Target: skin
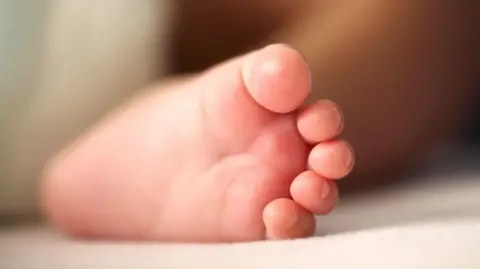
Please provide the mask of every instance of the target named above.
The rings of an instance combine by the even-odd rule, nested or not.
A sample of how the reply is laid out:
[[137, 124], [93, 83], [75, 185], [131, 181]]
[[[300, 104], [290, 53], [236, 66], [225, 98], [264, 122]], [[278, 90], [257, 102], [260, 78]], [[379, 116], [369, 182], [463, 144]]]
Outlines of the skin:
[[354, 159], [350, 144], [335, 138], [343, 129], [343, 118], [338, 105], [325, 99], [305, 107], [301, 106], [310, 92], [310, 71], [303, 57], [296, 51], [283, 45], [273, 45], [223, 63], [199, 75], [171, 84], [153, 87], [126, 104], [52, 160], [45, 170], [43, 189], [45, 211], [55, 225], [67, 234], [79, 237], [187, 242], [232, 242], [271, 239], [299, 238], [312, 235], [315, 228], [314, 214], [325, 214], [331, 211], [337, 201], [338, 191], [333, 180], [343, 178], [352, 170]]
[[[344, 183], [345, 190], [364, 188], [381, 183], [389, 182], [423, 162], [433, 150], [462, 130], [474, 98], [472, 90], [478, 82], [480, 66], [480, 27], [480, 4], [476, 1], [411, 1], [377, 0], [355, 1], [350, 0], [334, 1], [255, 1], [243, 1], [234, 5], [228, 1], [211, 1], [216, 8], [200, 8], [198, 1], [181, 0], [187, 20], [180, 22], [181, 30], [177, 32], [176, 54], [177, 70], [182, 73], [197, 70], [249, 48], [272, 42], [284, 42], [294, 47], [305, 56], [312, 69], [313, 89], [309, 102], [324, 98], [332, 100], [342, 107], [347, 123], [343, 137], [352, 143], [356, 153], [357, 161], [355, 170]], [[250, 10], [252, 16], [242, 16], [234, 10]], [[201, 39], [207, 31], [209, 38]], [[389, 143], [378, 142], [388, 138]]]
[[[388, 1], [370, 0], [359, 2], [345, 0], [322, 4], [310, 1], [283, 2], [245, 3], [250, 14], [274, 10], [271, 16], [247, 16], [254, 31], [235, 31], [234, 26], [223, 33], [236, 33], [240, 40], [215, 36], [221, 32], [210, 24], [203, 30], [211, 36], [202, 35], [202, 24], [196, 28], [197, 38], [202, 36], [204, 44], [192, 42], [193, 47], [179, 46], [177, 71], [196, 71], [258, 44], [282, 41], [296, 48], [310, 64], [313, 90], [306, 102], [313, 105], [301, 108], [305, 91], [301, 86], [279, 98], [272, 98], [269, 91], [290, 83], [293, 74], [299, 75], [302, 68], [294, 68], [274, 79], [251, 79], [244, 70], [254, 70], [262, 65], [258, 63], [248, 66], [241, 57], [229, 63], [241, 62], [239, 70], [227, 72], [221, 67], [215, 68], [197, 80], [184, 80], [176, 90], [162, 89], [162, 97], [139, 99], [113, 116], [89, 136], [82, 138], [71, 148], [52, 161], [45, 174], [44, 194], [46, 210], [58, 227], [69, 234], [84, 236], [182, 241], [246, 241], [266, 238], [281, 239], [311, 235], [314, 228], [312, 213], [327, 213], [333, 208], [338, 192], [331, 179], [343, 177], [351, 170], [353, 155], [350, 147], [342, 140], [330, 140], [344, 125], [334, 124], [332, 118], [345, 116], [348, 120], [343, 137], [351, 141], [356, 150], [358, 166], [347, 182], [349, 189], [389, 180], [422, 160], [434, 148], [457, 130], [472, 97], [471, 89], [476, 81], [479, 59], [474, 48], [478, 47], [478, 13], [477, 3], [468, 4], [450, 1]], [[181, 153], [193, 147], [193, 156], [203, 156], [194, 162], [207, 166], [190, 170], [199, 182], [216, 182], [181, 187], [187, 180], [170, 171], [180, 171], [173, 161], [160, 173], [152, 163], [166, 154], [148, 158], [139, 150], [146, 137], [125, 143], [144, 169], [136, 170], [125, 150], [118, 152], [119, 141], [118, 134], [128, 130], [145, 130], [155, 125], [148, 115], [166, 115], [176, 111], [190, 115], [181, 109], [186, 100], [196, 100], [196, 88], [212, 88], [212, 102], [202, 105], [218, 113], [210, 113], [211, 120], [206, 120], [216, 142], [206, 148], [204, 139], [193, 142], [180, 133], [152, 132], [155, 141], [176, 141], [182, 148], [156, 152], [181, 152], [173, 160], [189, 165]], [[222, 106], [220, 89], [240, 90], [242, 84], [256, 103], [279, 118], [296, 122], [284, 125], [265, 125], [263, 114], [250, 111], [251, 105], [233, 103], [225, 110], [214, 110]], [[311, 168], [302, 172], [300, 164], [279, 165], [282, 143], [270, 145], [266, 142], [296, 125], [297, 134], [288, 138], [291, 156], [310, 151], [301, 163]], [[245, 123], [242, 117], [247, 110], [261, 123], [238, 129], [228, 123]], [[273, 161], [265, 167], [250, 159], [236, 158], [239, 152]], [[231, 182], [232, 173], [246, 179], [237, 182], [251, 182], [220, 187], [218, 183]], [[279, 167], [289, 167], [285, 178], [270, 175]], [[181, 226], [190, 222], [191, 217], [202, 224], [200, 230]], [[226, 78], [240, 71], [244, 83], [238, 84]], [[228, 212], [235, 212], [236, 223], [222, 222]], [[219, 1], [215, 16], [203, 15], [203, 19], [220, 17], [223, 12]], [[221, 200], [218, 193], [236, 193], [231, 200]], [[231, 40], [230, 46], [216, 47], [215, 40]], [[198, 204], [212, 209], [198, 217]], [[162, 199], [166, 187], [172, 187], [170, 200]], [[116, 169], [94, 166], [108, 160]], [[226, 164], [213, 157], [218, 155], [232, 157]], [[321, 99], [330, 99], [339, 105], [326, 106], [327, 102], [317, 103]], [[133, 122], [145, 122], [143, 128], [133, 128]], [[219, 215], [218, 204], [229, 208]], [[274, 59], [288, 62], [280, 52]], [[181, 44], [185, 42], [181, 30], [177, 38]], [[201, 51], [204, 57], [195, 57], [194, 50]], [[145, 193], [152, 185], [156, 195]], [[173, 126], [174, 118], [164, 120]], [[245, 147], [246, 140], [256, 146]], [[299, 114], [298, 119], [285, 112]], [[126, 124], [121, 128], [115, 119]], [[142, 178], [142, 184], [131, 178]], [[147, 103], [156, 104], [149, 110]], [[344, 113], [337, 113], [340, 105]], [[188, 130], [191, 135], [199, 130]], [[111, 202], [99, 207], [100, 202]], [[204, 122], [192, 119], [190, 123]], [[273, 186], [269, 180], [277, 180]], [[189, 35], [188, 28], [183, 35]]]

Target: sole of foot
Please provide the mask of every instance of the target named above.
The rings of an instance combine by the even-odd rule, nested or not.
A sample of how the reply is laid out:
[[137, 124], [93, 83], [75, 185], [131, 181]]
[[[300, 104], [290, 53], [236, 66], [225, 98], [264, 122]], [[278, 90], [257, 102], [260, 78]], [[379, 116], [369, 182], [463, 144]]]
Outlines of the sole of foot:
[[285, 45], [277, 44], [236, 58], [212, 68], [198, 75], [175, 84], [151, 90], [120, 108], [51, 160], [45, 169], [42, 194], [46, 214], [57, 227], [67, 234], [82, 238], [107, 238], [121, 240], [149, 240], [187, 242], [238, 242], [255, 240], [300, 238], [312, 235], [315, 229], [314, 214], [328, 214], [334, 207], [339, 193], [334, 180], [344, 178], [352, 169], [354, 161], [352, 149], [347, 142], [335, 139], [343, 129], [343, 116], [337, 105], [327, 100], [321, 100], [307, 106], [302, 106], [310, 91], [310, 71], [307, 63], [299, 53]]

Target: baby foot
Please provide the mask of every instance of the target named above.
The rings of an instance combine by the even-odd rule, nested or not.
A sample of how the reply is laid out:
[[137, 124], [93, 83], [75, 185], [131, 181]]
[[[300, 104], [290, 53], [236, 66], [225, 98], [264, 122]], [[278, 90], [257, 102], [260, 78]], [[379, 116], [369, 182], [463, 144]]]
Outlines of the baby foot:
[[353, 155], [347, 142], [334, 139], [342, 129], [342, 116], [336, 105], [328, 101], [320, 101], [300, 109], [310, 90], [309, 68], [303, 58], [295, 51], [283, 45], [273, 45], [215, 67], [196, 77], [171, 86], [168, 90], [147, 92], [110, 117], [68, 149], [52, 160], [46, 170], [43, 192], [46, 213], [59, 228], [70, 235], [87, 237], [106, 237], [116, 239], [147, 239], [169, 241], [209, 242], [296, 238], [312, 235], [315, 227], [313, 214], [327, 214], [333, 207], [337, 198], [337, 188], [331, 179], [338, 179], [347, 175], [353, 167]]

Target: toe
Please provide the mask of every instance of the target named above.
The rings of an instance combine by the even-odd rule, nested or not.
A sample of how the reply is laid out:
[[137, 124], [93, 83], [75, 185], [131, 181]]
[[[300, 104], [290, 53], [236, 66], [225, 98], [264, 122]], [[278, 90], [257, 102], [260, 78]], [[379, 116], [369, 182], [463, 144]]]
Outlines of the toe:
[[315, 146], [312, 150], [308, 158], [308, 164], [315, 172], [324, 177], [332, 179], [339, 179], [348, 175], [352, 170], [354, 163], [354, 156], [352, 148], [347, 142], [340, 140], [336, 141], [333, 141], [321, 143]]
[[340, 133], [343, 127], [343, 116], [338, 106], [330, 100], [321, 100], [306, 107], [300, 114], [298, 118], [297, 125], [299, 132], [306, 141], [313, 144], [332, 139]]
[[212, 143], [227, 145], [237, 145], [241, 148], [247, 145], [258, 135], [258, 131], [277, 117], [277, 113], [287, 113], [298, 109], [303, 103], [310, 91], [310, 75], [308, 65], [300, 54], [287, 46], [279, 45], [273, 45], [260, 50], [236, 58], [212, 68], [193, 82], [196, 90], [192, 94], [199, 94], [199, 105], [195, 104], [191, 107], [198, 107], [201, 119], [197, 121], [202, 123], [201, 128], [207, 132], [209, 137], [214, 138]]
[[269, 110], [278, 113], [289, 113], [300, 107], [310, 92], [310, 71], [308, 65], [303, 57], [296, 51], [284, 45], [271, 45], [262, 50], [247, 57], [242, 67], [242, 73], [246, 87], [251, 95], [260, 105]]
[[282, 198], [273, 201], [266, 206], [263, 213], [263, 217], [266, 228], [266, 235], [268, 239], [287, 239], [307, 237], [313, 235], [315, 228], [315, 220], [312, 213], [307, 211], [291, 199]]
[[312, 171], [306, 171], [298, 176], [292, 183], [290, 190], [292, 197], [299, 205], [315, 214], [326, 214], [332, 211], [338, 199], [338, 190], [336, 184], [330, 180], [324, 178]]

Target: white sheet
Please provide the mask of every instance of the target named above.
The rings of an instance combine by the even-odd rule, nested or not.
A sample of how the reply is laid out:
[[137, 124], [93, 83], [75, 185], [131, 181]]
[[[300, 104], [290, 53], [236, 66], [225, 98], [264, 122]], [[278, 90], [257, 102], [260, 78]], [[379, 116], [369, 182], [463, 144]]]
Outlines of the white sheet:
[[200, 246], [196, 245], [155, 245], [102, 243], [94, 244], [67, 242], [55, 236], [36, 232], [15, 234], [1, 240], [3, 247], [0, 247], [0, 266], [5, 269], [33, 268], [42, 269], [118, 268], [139, 269], [147, 268], [178, 269], [202, 268], [219, 269], [229, 268], [233, 269], [296, 268], [300, 269], [321, 268], [356, 268], [383, 269], [420, 268], [425, 269], [480, 268], [480, 221], [463, 221], [451, 223], [434, 223], [415, 226], [366, 231], [319, 238], [286, 242], [266, 242], [245, 244]]
[[31, 268], [46, 269], [108, 268], [131, 269], [153, 268], [170, 269], [211, 268], [253, 269], [258, 268], [306, 268], [367, 268], [371, 269], [380, 268], [420, 268], [424, 269], [461, 268], [480, 268], [480, 194], [480, 180], [476, 180], [477, 174], [452, 174], [421, 184], [412, 184], [362, 196], [353, 197], [343, 202], [337, 211], [330, 216], [319, 218], [319, 237], [303, 240], [224, 245], [179, 245], [97, 242], [75, 242], [64, 239], [52, 231], [44, 228], [32, 227], [5, 229], [0, 234], [0, 268], [9, 269]]

